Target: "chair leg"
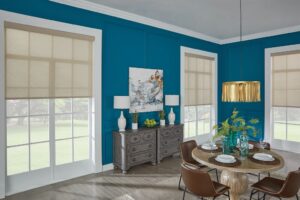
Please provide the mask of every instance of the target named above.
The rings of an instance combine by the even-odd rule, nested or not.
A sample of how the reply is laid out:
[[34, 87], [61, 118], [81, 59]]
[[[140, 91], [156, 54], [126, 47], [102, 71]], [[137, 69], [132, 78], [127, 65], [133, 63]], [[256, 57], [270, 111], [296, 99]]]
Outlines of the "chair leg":
[[296, 194], [296, 199], [299, 200], [298, 194]]
[[217, 182], [219, 182], [218, 171], [216, 168], [215, 170]]
[[186, 199], [185, 198], [185, 195], [187, 188], [185, 187], [183, 194], [182, 200]]
[[228, 199], [230, 200], [230, 192], [228, 190]]
[[266, 194], [263, 195], [263, 200], [265, 200]]
[[250, 200], [252, 200], [252, 196], [253, 196], [255, 190], [253, 189], [251, 192], [250, 196]]
[[182, 175], [180, 175], [179, 184], [178, 185], [178, 189], [181, 190], [180, 184], [181, 184]]

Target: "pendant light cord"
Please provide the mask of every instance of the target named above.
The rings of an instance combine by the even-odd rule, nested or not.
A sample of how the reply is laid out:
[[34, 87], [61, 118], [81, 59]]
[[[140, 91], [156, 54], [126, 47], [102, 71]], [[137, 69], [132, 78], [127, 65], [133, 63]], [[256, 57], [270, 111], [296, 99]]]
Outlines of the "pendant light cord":
[[243, 49], [241, 41], [242, 43], [242, 0], [240, 0], [240, 49], [241, 47], [240, 54], [240, 65], [239, 69], [240, 75], [240, 80], [242, 80], [242, 68], [241, 70], [242, 66], [242, 62], [243, 64], [242, 60], [243, 54]]
[[240, 0], [240, 42], [242, 42], [242, 0]]

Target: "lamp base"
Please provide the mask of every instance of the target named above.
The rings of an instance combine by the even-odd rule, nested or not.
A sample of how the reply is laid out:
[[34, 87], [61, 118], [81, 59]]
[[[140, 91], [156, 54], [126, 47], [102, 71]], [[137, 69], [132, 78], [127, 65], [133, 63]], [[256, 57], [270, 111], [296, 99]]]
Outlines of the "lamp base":
[[176, 116], [175, 115], [174, 111], [173, 113], [173, 108], [171, 107], [170, 113], [168, 115], [169, 123], [170, 125], [174, 125]]
[[118, 121], [119, 132], [121, 132], [125, 131], [126, 125], [126, 119], [123, 114], [123, 112], [122, 110], [119, 118]]

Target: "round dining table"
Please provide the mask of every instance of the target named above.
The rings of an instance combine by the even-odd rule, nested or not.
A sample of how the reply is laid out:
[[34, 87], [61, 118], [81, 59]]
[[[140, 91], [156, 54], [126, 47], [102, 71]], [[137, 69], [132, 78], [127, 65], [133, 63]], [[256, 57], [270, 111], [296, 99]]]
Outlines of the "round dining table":
[[[239, 200], [241, 195], [245, 193], [248, 188], [249, 182], [247, 173], [257, 173], [270, 172], [275, 171], [281, 169], [284, 165], [284, 159], [278, 154], [271, 150], [259, 149], [258, 148], [256, 152], [271, 154], [271, 155], [280, 161], [275, 164], [265, 164], [254, 162], [253, 159], [248, 158], [241, 159], [238, 155], [234, 155], [241, 163], [237, 166], [231, 167], [225, 166], [216, 162], [212, 162], [212, 157], [222, 154], [222, 152], [217, 153], [207, 152], [200, 149], [202, 148], [195, 148], [192, 152], [192, 157], [198, 162], [211, 168], [215, 168], [222, 171], [221, 176], [221, 183], [230, 187], [230, 200]], [[250, 157], [253, 153], [249, 153]]]

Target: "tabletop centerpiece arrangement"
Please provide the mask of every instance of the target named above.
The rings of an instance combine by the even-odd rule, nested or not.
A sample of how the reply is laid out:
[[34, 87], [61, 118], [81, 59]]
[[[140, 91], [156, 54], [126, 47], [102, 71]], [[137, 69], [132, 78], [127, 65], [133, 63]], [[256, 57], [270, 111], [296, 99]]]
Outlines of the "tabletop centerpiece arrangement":
[[237, 140], [239, 135], [240, 139], [240, 145], [241, 157], [247, 157], [248, 153], [249, 146], [248, 141], [248, 136], [250, 132], [255, 137], [257, 133], [257, 131], [254, 125], [258, 123], [259, 119], [253, 118], [248, 121], [247, 121], [241, 116], [239, 116], [239, 112], [235, 109], [234, 109], [230, 117], [229, 117], [224, 121], [219, 124], [217, 124], [212, 128], [217, 131], [213, 138], [214, 140], [218, 138], [222, 138], [223, 146], [223, 153], [226, 154], [232, 154], [237, 145]]

